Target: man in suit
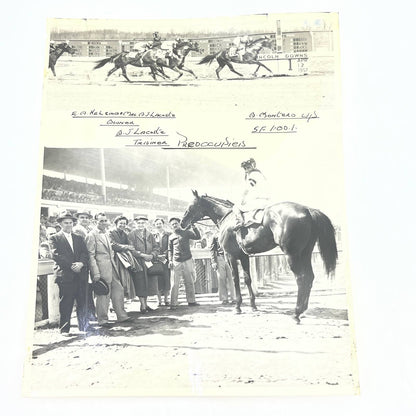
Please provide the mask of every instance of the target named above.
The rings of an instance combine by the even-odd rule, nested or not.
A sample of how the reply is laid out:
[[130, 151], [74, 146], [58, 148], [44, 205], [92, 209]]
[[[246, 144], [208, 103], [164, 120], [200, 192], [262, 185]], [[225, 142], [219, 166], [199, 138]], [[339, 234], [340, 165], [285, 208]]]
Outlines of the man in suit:
[[[73, 214], [77, 218], [77, 222], [73, 229], [73, 233], [81, 236], [85, 242], [87, 234], [94, 228], [91, 225], [92, 216], [88, 211], [83, 210]], [[96, 317], [95, 306], [93, 298], [91, 279], [90, 278], [87, 287], [87, 309], [88, 317], [90, 321], [96, 321]]]
[[59, 232], [51, 236], [49, 242], [51, 255], [55, 263], [54, 267], [55, 281], [58, 285], [59, 289], [60, 332], [65, 336], [69, 336], [71, 315], [75, 299], [77, 304], [77, 314], [79, 331], [88, 331], [88, 324], [86, 304], [87, 296], [88, 266], [88, 251], [83, 238], [73, 233], [72, 230], [75, 220], [70, 212], [64, 212], [59, 216], [57, 220], [61, 228]]
[[96, 310], [99, 326], [109, 326], [108, 316], [109, 304], [111, 299], [112, 305], [117, 317], [118, 322], [123, 322], [131, 320], [124, 308], [124, 290], [120, 282], [114, 258], [114, 253], [107, 231], [110, 225], [105, 213], [97, 213], [94, 218], [98, 222], [95, 228], [87, 234], [86, 241], [90, 262], [90, 270], [93, 281], [97, 281], [101, 278], [109, 285], [109, 293], [106, 295], [96, 295]]

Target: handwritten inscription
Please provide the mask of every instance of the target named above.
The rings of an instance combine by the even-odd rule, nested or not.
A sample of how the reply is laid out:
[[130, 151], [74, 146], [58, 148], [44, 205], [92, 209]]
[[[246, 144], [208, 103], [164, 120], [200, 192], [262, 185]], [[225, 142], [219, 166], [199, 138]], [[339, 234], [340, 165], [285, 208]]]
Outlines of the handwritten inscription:
[[312, 119], [317, 119], [319, 117], [316, 111], [300, 113], [288, 112], [284, 112], [280, 111], [274, 112], [260, 111], [262, 112], [253, 112], [249, 113], [249, 116], [245, 119], [264, 120], [289, 119], [298, 120], [304, 120], [308, 122]]
[[137, 139], [133, 140], [133, 144], [129, 144], [126, 146], [133, 146], [152, 147], [164, 147], [169, 146], [169, 145], [166, 140], [148, 140], [140, 138], [141, 139]]
[[287, 125], [278, 125], [272, 124], [274, 125], [263, 125], [261, 126], [257, 125], [253, 127], [252, 133], [294, 133], [297, 131], [297, 127], [295, 124]]
[[75, 118], [112, 118], [118, 117], [123, 118], [157, 118], [172, 119], [176, 118], [175, 114], [170, 111], [165, 113], [161, 112], [149, 111], [142, 111], [138, 112], [130, 111], [108, 111], [92, 109], [90, 110], [72, 111], [72, 117]]
[[[183, 134], [177, 132], [178, 137], [170, 138], [168, 131], [164, 126], [164, 122], [156, 119], [176, 119], [174, 112], [136, 111], [109, 111], [90, 109], [90, 110], [71, 111], [71, 117], [79, 119], [99, 119], [97, 127], [102, 128], [110, 132], [113, 138], [124, 139], [128, 139], [122, 143], [128, 147], [158, 147], [162, 149], [175, 149], [179, 150], [186, 149], [215, 149], [232, 150], [257, 149], [247, 145], [245, 140], [234, 139], [228, 136], [219, 138], [190, 138]], [[135, 119], [155, 119], [150, 127], [145, 124], [151, 121], [141, 121], [140, 124]], [[281, 128], [269, 126], [270, 133]], [[260, 133], [266, 133], [260, 125], [257, 132]]]
[[239, 141], [226, 137], [223, 139], [190, 139], [182, 133], [176, 132], [181, 137], [177, 142], [177, 146], [170, 149], [239, 149], [248, 148], [244, 140]]
[[165, 136], [167, 135], [165, 131], [159, 126], [153, 129], [143, 129], [139, 126], [136, 127], [123, 129], [118, 130], [115, 135], [117, 137], [122, 137], [143, 136]]
[[[297, 133], [299, 128], [298, 124], [302, 122], [309, 123], [311, 120], [320, 119], [316, 110], [301, 113], [288, 111], [277, 111], [268, 111], [250, 112], [246, 118], [246, 120], [261, 120], [266, 124], [251, 126], [251, 134], [290, 134]], [[290, 121], [285, 123], [286, 119]], [[272, 125], [268, 122], [274, 123]], [[282, 123], [278, 122], [282, 121]], [[293, 123], [289, 122], [293, 121]]]

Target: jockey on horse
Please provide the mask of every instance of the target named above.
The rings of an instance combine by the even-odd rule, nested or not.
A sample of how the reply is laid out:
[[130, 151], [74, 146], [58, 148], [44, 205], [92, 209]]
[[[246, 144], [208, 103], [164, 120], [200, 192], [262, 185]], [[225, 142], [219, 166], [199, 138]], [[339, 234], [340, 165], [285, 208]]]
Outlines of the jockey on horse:
[[252, 158], [247, 161], [242, 162], [241, 166], [245, 171], [245, 188], [242, 195], [241, 202], [238, 204], [236, 203], [233, 208], [237, 220], [234, 229], [236, 231], [241, 228], [245, 227], [257, 222], [254, 217], [259, 210], [264, 210], [266, 206], [271, 205], [271, 201], [267, 187], [267, 182], [265, 177], [261, 171], [256, 166], [256, 161]]
[[246, 35], [242, 36], [240, 36], [236, 37], [233, 41], [233, 46], [230, 47], [229, 52], [229, 57], [238, 56], [242, 62], [243, 58], [244, 54], [245, 54], [247, 45], [253, 40], [252, 38]]
[[176, 52], [176, 48], [182, 40], [180, 37], [176, 38], [175, 41], [163, 41], [158, 32], [154, 32], [153, 36], [153, 40], [149, 44], [149, 48], [157, 51], [157, 56], [162, 59], [166, 59], [168, 66], [169, 64], [169, 58], [172, 57], [178, 59], [180, 62], [181, 58]]

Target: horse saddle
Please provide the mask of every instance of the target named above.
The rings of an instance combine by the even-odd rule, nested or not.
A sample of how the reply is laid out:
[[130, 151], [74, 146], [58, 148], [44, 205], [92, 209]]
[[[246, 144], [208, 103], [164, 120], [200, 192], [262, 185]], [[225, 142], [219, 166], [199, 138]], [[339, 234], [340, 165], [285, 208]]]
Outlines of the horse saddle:
[[257, 225], [262, 223], [264, 217], [265, 209], [263, 208], [264, 209], [259, 209], [251, 210], [246, 212], [242, 212], [243, 219], [243, 223], [242, 227], [249, 227], [253, 225]]

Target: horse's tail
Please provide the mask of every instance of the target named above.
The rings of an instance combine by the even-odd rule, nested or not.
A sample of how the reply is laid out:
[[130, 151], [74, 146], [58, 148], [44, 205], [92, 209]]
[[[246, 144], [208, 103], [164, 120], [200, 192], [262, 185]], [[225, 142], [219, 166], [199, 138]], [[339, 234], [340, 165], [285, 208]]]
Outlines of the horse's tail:
[[198, 64], [211, 64], [213, 60], [217, 57], [217, 53], [213, 53], [213, 54], [205, 56]]
[[326, 271], [328, 275], [335, 270], [338, 256], [336, 241], [335, 236], [335, 230], [329, 218], [324, 214], [320, 211], [316, 209], [309, 209], [314, 222], [317, 227], [318, 233], [318, 242], [320, 251], [325, 267]]
[[108, 63], [113, 62], [120, 56], [122, 55], [122, 53], [118, 53], [108, 58], [105, 58], [101, 60], [96, 62], [96, 64], [98, 65], [94, 66], [93, 70], [100, 68], [104, 66]]

